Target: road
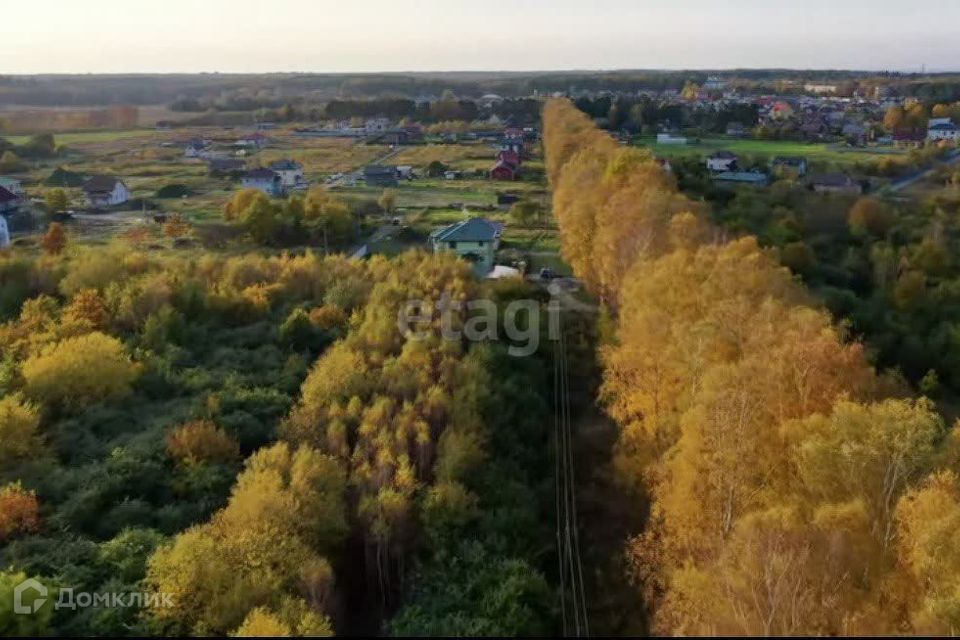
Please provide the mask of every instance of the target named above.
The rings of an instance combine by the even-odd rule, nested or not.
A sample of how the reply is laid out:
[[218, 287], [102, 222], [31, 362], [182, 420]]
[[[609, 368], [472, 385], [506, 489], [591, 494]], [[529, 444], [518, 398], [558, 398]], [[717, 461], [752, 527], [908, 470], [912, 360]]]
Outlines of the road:
[[951, 152], [943, 161], [937, 163], [932, 167], [892, 182], [885, 190], [886, 192], [895, 193], [931, 176], [939, 168], [945, 165], [956, 164], [960, 159], [960, 149]]

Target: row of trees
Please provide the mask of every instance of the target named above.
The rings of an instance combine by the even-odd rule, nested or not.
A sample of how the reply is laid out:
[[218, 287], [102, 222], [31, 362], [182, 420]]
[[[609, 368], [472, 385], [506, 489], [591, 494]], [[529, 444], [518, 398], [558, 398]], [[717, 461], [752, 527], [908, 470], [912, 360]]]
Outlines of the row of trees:
[[928, 401], [907, 399], [898, 380], [875, 373], [859, 343], [851, 343], [771, 254], [750, 237], [726, 241], [704, 222], [700, 205], [683, 197], [650, 156], [614, 144], [567, 101], [552, 101], [545, 110], [545, 142], [564, 254], [580, 277], [616, 312], [616, 337], [604, 351], [603, 399], [621, 428], [615, 461], [620, 479], [651, 501], [649, 525], [627, 543], [628, 572], [643, 593], [657, 632], [693, 634], [754, 634], [949, 633], [958, 627], [956, 594], [960, 567], [949, 558], [932, 561], [960, 535], [960, 484], [956, 475], [956, 439]]

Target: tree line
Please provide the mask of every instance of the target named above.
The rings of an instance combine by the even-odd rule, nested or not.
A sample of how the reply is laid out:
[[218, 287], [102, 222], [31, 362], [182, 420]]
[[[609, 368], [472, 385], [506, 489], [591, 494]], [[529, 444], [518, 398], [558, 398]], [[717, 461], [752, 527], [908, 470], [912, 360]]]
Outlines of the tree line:
[[601, 354], [605, 372], [601, 398], [621, 429], [613, 460], [620, 481], [635, 491], [638, 510], [649, 500], [647, 527], [626, 542], [625, 568], [649, 610], [654, 630], [662, 633], [727, 635], [949, 633], [956, 629], [960, 568], [947, 550], [960, 535], [960, 481], [957, 476], [955, 431], [946, 426], [929, 399], [913, 399], [897, 376], [875, 371], [860, 343], [852, 341], [777, 259], [749, 236], [732, 238], [707, 223], [705, 205], [680, 195], [672, 177], [645, 151], [617, 146], [569, 102], [556, 99], [544, 108], [545, 149], [564, 255], [587, 286], [609, 307], [615, 329]]

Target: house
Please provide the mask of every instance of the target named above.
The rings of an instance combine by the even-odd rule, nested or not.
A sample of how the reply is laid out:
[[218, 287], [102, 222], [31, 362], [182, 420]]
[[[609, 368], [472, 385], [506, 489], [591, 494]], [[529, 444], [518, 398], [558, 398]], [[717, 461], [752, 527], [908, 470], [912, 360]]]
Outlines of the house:
[[14, 211], [19, 208], [23, 201], [21, 197], [2, 186], [0, 186], [0, 213], [8, 213]]
[[259, 149], [264, 147], [269, 143], [269, 138], [263, 134], [256, 131], [255, 133], [241, 137], [233, 144], [238, 147]]
[[213, 158], [208, 160], [208, 166], [210, 173], [217, 174], [226, 174], [241, 170], [244, 168], [245, 164], [243, 160], [235, 159], [227, 159]]
[[960, 128], [951, 121], [946, 122], [941, 122], [929, 126], [927, 133], [927, 140], [932, 142], [947, 141], [956, 142], [960, 137]]
[[364, 168], [364, 180], [368, 186], [391, 187], [396, 187], [398, 183], [397, 176], [397, 172], [395, 167], [379, 165], [369, 165]]
[[384, 117], [368, 119], [365, 123], [364, 128], [367, 133], [376, 133], [383, 132], [389, 129], [390, 125], [389, 119]]
[[10, 234], [6, 219], [4, 216], [0, 215], [0, 249], [4, 249], [10, 247]]
[[489, 172], [491, 180], [507, 180], [511, 181], [516, 179], [519, 171], [519, 167], [513, 163], [500, 159]]
[[18, 179], [6, 177], [0, 177], [0, 186], [16, 196], [23, 197], [24, 193], [22, 183]]
[[300, 163], [290, 160], [285, 159], [272, 163], [268, 168], [280, 176], [282, 188], [286, 190], [302, 190], [308, 188], [308, 183], [304, 177], [303, 168]]
[[510, 150], [503, 150], [498, 152], [496, 157], [500, 161], [508, 162], [513, 165], [518, 167], [521, 163], [521, 159], [520, 155], [516, 151]]
[[278, 173], [270, 169], [264, 168], [259, 168], [248, 171], [241, 179], [242, 186], [245, 188], [257, 189], [271, 196], [280, 196], [283, 192], [282, 178]]
[[98, 175], [92, 177], [85, 181], [82, 187], [88, 207], [95, 209], [121, 205], [127, 202], [130, 197], [130, 192], [122, 180], [111, 176]]
[[184, 157], [189, 158], [201, 158], [207, 155], [209, 144], [206, 144], [205, 141], [193, 140], [188, 142], [184, 149]]
[[732, 171], [736, 169], [738, 157], [730, 151], [723, 150], [715, 153], [706, 159], [706, 166], [708, 170], [715, 172], [725, 172]]
[[743, 185], [761, 187], [768, 185], [769, 178], [767, 174], [761, 172], [751, 171], [727, 171], [715, 174], [713, 177], [714, 181], [721, 185], [732, 186]]
[[812, 177], [809, 182], [811, 188], [818, 193], [834, 193], [857, 194], [862, 193], [862, 185], [843, 173], [827, 173]]
[[476, 217], [433, 231], [430, 236], [430, 241], [434, 252], [452, 251], [473, 264], [475, 273], [481, 276], [490, 272], [494, 265], [494, 257], [499, 246], [503, 228], [502, 224]]
[[916, 149], [922, 147], [926, 139], [925, 135], [921, 132], [909, 131], [902, 131], [895, 131], [892, 137], [893, 145], [898, 148], [905, 149]]
[[805, 158], [797, 156], [775, 156], [770, 162], [771, 171], [775, 174], [780, 175], [786, 174], [798, 177], [805, 175], [807, 171], [808, 165]]

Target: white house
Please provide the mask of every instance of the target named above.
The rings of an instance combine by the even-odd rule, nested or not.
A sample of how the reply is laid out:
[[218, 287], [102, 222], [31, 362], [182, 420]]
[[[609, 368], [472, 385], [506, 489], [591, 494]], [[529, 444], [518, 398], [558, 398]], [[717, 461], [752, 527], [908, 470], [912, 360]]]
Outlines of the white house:
[[376, 133], [385, 131], [390, 128], [390, 119], [383, 117], [368, 119], [365, 124], [364, 128], [367, 133]]
[[123, 181], [111, 176], [99, 175], [88, 179], [82, 186], [88, 206], [95, 209], [120, 205], [129, 201], [130, 193]]
[[0, 214], [0, 249], [4, 249], [10, 246], [10, 235], [7, 223], [5, 218]]
[[948, 121], [930, 125], [928, 127], [927, 140], [933, 142], [945, 140], [955, 142], [960, 140], [960, 127], [954, 124], [948, 118]]
[[706, 159], [706, 165], [707, 169], [713, 172], [723, 172], [735, 170], [737, 163], [737, 157], [733, 152], [725, 151], [719, 151]]
[[269, 169], [280, 176], [280, 181], [282, 189], [297, 190], [306, 189], [308, 184], [304, 176], [303, 168], [301, 164], [291, 160], [281, 160], [271, 164]]

